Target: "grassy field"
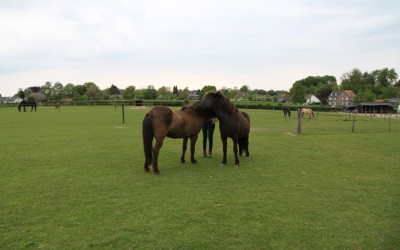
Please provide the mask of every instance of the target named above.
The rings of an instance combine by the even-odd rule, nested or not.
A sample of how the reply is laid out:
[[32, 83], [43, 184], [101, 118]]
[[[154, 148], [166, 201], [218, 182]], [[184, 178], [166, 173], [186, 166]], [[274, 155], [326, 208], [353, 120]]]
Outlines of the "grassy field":
[[166, 139], [159, 158], [161, 176], [143, 172], [143, 153], [141, 137], [141, 122], [147, 110], [125, 107], [125, 124], [122, 124], [121, 107], [62, 107], [59, 113], [52, 107], [39, 107], [37, 112], [18, 113], [16, 108], [0, 108], [0, 249], [40, 248], [45, 249], [227, 249], [400, 249], [400, 120], [391, 119], [389, 132], [389, 120], [362, 115], [356, 116], [355, 133], [351, 132], [353, 119], [346, 114], [318, 113], [318, 119], [303, 121], [302, 134], [296, 136], [296, 120], [292, 117], [285, 122], [281, 111], [247, 110], [252, 119], [250, 139], [250, 159], [242, 159], [240, 168], [233, 168], [232, 142], [228, 143], [228, 166], [221, 167], [222, 145], [216, 128], [214, 158], [201, 158], [201, 143], [197, 144], [197, 164], [180, 164], [181, 140]]

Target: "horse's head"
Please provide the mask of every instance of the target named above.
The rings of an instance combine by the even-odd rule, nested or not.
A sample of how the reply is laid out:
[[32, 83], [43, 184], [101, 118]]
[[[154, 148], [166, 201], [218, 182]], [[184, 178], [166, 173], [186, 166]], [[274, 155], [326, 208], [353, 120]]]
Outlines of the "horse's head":
[[193, 106], [196, 111], [205, 112], [214, 112], [214, 102], [211, 94], [215, 94], [211, 92], [210, 92], [200, 101], [194, 104]]
[[218, 91], [219, 92], [213, 93], [215, 92], [210, 92], [206, 94], [203, 100], [199, 102], [194, 105], [195, 110], [207, 112], [211, 113], [215, 115], [222, 113], [230, 113], [235, 112], [235, 108], [234, 104], [231, 103], [228, 98]]

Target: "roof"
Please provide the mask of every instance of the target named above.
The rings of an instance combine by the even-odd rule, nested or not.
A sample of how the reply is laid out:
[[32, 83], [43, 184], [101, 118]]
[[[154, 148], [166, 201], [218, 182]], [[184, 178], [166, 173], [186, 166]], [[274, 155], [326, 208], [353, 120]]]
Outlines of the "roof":
[[344, 90], [344, 92], [348, 95], [355, 95], [353, 91], [351, 90]]
[[360, 103], [360, 105], [365, 106], [388, 106], [392, 107], [393, 105], [393, 103], [387, 102], [363, 102], [365, 103]]

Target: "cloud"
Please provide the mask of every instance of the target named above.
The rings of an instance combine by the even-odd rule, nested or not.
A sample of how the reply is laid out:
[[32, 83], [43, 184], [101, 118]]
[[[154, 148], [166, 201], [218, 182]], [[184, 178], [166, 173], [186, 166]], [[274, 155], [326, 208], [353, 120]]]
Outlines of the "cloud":
[[110, 1], [46, 1], [16, 1], [0, 2], [0, 38], [2, 42], [0, 49], [0, 83], [5, 80], [21, 85], [22, 79], [30, 83], [29, 74], [39, 85], [46, 81], [62, 81], [72, 74], [81, 77], [74, 80], [96, 78], [104, 81], [149, 82], [178, 80], [184, 82], [214, 81], [229, 84], [239, 84], [245, 82], [254, 88], [271, 88], [288, 89], [294, 81], [311, 75], [326, 74], [339, 75], [356, 67], [371, 71], [380, 67], [396, 67], [400, 61], [395, 55], [399, 54], [400, 19], [399, 15], [400, 5], [397, 1], [319, 1], [313, 0], [291, 1], [248, 0], [214, 1], [209, 0], [131, 1], [126, 0]]

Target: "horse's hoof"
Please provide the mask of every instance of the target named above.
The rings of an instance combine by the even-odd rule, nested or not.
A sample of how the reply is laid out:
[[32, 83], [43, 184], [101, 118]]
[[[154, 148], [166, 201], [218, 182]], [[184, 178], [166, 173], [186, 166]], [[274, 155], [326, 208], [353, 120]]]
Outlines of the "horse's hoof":
[[144, 168], [145, 173], [146, 172], [150, 172], [151, 171], [147, 168]]
[[160, 175], [160, 171], [154, 171], [155, 176], [156, 175]]
[[225, 167], [227, 165], [223, 163], [220, 164], [221, 167]]
[[235, 168], [240, 166], [237, 164], [234, 165]]
[[185, 162], [185, 160], [181, 160], [181, 163], [184, 164]]
[[191, 160], [192, 164], [196, 164], [197, 162], [197, 160]]

